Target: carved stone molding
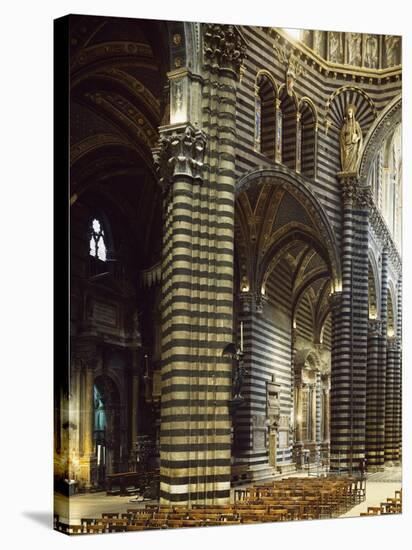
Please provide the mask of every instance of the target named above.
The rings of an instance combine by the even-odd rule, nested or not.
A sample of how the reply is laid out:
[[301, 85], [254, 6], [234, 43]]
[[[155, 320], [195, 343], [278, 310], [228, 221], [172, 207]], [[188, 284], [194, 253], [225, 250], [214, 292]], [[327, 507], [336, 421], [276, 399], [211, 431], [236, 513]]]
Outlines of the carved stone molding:
[[382, 328], [382, 323], [380, 320], [376, 319], [369, 319], [368, 322], [368, 335], [374, 337], [374, 336], [378, 336], [381, 334]]
[[159, 128], [160, 137], [158, 146], [152, 149], [154, 164], [159, 177], [159, 182], [165, 191], [171, 183], [175, 177], [184, 177], [200, 181], [202, 177], [203, 160], [206, 143], [206, 135], [200, 130], [198, 130], [189, 124], [184, 125], [166, 126]]
[[240, 68], [246, 55], [246, 43], [240, 33], [234, 25], [204, 24], [204, 54], [205, 62], [220, 69], [232, 70], [238, 76], [240, 76]]

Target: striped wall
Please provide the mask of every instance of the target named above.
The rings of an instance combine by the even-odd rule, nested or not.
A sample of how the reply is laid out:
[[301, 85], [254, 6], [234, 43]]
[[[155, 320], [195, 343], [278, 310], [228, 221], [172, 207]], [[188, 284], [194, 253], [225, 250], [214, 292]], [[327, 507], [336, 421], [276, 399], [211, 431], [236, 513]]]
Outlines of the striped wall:
[[[269, 476], [273, 470], [269, 465], [268, 431], [265, 422], [267, 416], [266, 383], [273, 381], [281, 385], [280, 400], [280, 417], [290, 417], [292, 410], [291, 334], [291, 282], [290, 273], [286, 264], [281, 262], [267, 283], [267, 301], [261, 314], [253, 310], [247, 313], [240, 313], [239, 320], [244, 323], [245, 346], [245, 364], [248, 372], [242, 391], [246, 404], [237, 411], [235, 424], [236, 428], [235, 441], [235, 465], [248, 465], [251, 479], [264, 475]], [[278, 468], [292, 463], [292, 440], [284, 443], [278, 441], [276, 461]]]
[[[230, 420], [226, 404], [231, 392], [231, 366], [217, 354], [231, 338], [233, 266], [233, 182], [251, 170], [273, 166], [275, 118], [270, 106], [274, 98], [269, 81], [259, 80], [262, 123], [260, 148], [255, 145], [256, 76], [260, 70], [268, 70], [276, 83], [276, 96], [285, 79], [285, 65], [273, 49], [273, 39], [260, 28], [242, 27], [242, 33], [248, 45], [242, 80], [236, 88], [229, 71], [206, 65], [203, 99], [203, 128], [209, 140], [205, 155], [205, 171], [202, 186], [188, 186], [186, 180], [175, 181], [168, 234], [165, 241], [163, 380], [161, 449], [161, 497], [164, 502], [177, 501], [185, 502], [226, 501], [229, 495]], [[342, 202], [342, 183], [335, 176], [340, 170], [339, 134], [346, 104], [354, 102], [364, 134], [388, 102], [400, 92], [400, 80], [389, 79], [377, 84], [376, 79], [350, 82], [341, 74], [320, 74], [315, 66], [307, 65], [304, 77], [298, 76], [291, 99], [284, 90], [277, 97], [282, 115], [282, 163], [285, 171], [296, 172], [297, 114], [300, 99], [308, 97], [316, 108], [319, 125], [313, 128], [304, 110], [300, 111], [302, 136], [300, 170], [309, 189], [313, 191], [328, 216], [341, 254], [343, 291], [326, 333], [332, 347], [331, 416], [331, 468], [356, 469], [365, 452], [366, 430], [373, 430], [373, 422], [380, 422], [381, 411], [369, 417], [366, 384], [368, 369], [368, 211], [363, 205]], [[246, 379], [242, 391], [247, 403], [235, 413], [234, 466], [245, 466], [252, 472], [270, 469], [266, 424], [266, 384], [273, 376], [281, 385], [281, 417], [292, 413], [291, 312], [289, 280], [285, 264], [280, 263], [267, 284], [265, 305], [261, 314], [256, 310], [255, 295], [250, 296], [251, 308], [239, 312], [239, 321], [244, 322]], [[298, 317], [304, 340], [313, 341], [313, 315], [304, 299]], [[283, 449], [278, 448], [277, 464], [292, 462], [291, 440]], [[184, 329], [189, 335], [180, 343], [182, 329], [180, 317], [184, 319]], [[378, 373], [383, 350], [381, 341], [378, 346]], [[315, 405], [320, 415], [321, 400], [317, 399]], [[182, 222], [187, 224], [183, 239]], [[378, 381], [377, 396], [382, 399]]]
[[[378, 115], [382, 110], [401, 90], [401, 81], [394, 79], [382, 79], [379, 83], [375, 80], [370, 81], [365, 78], [360, 81], [346, 80], [339, 74], [318, 72], [315, 66], [305, 64], [305, 75], [297, 77], [294, 88], [298, 98], [307, 97], [312, 100], [317, 110], [320, 124], [317, 134], [317, 177], [316, 182], [311, 179], [307, 183], [319, 199], [330, 219], [339, 242], [341, 233], [341, 212], [340, 189], [335, 175], [340, 169], [340, 161], [338, 139], [338, 129], [334, 124], [342, 115], [342, 106], [340, 102], [343, 97], [347, 103], [358, 96], [351, 91], [347, 94], [337, 96], [337, 109], [331, 111], [337, 114], [331, 117], [332, 124], [328, 129], [324, 124], [328, 111], [328, 101], [337, 90], [345, 86], [357, 87], [370, 98]], [[273, 48], [274, 36], [269, 36], [262, 28], [252, 27], [241, 27], [242, 32], [248, 44], [247, 57], [244, 64], [245, 72], [238, 90], [238, 100], [236, 108], [237, 139], [236, 148], [236, 171], [239, 175], [260, 166], [264, 167], [271, 164], [266, 157], [254, 151], [253, 144], [254, 112], [254, 87], [256, 75], [262, 69], [269, 70], [278, 86], [284, 83], [286, 66], [277, 56]], [[361, 128], [365, 136], [372, 118], [367, 113], [367, 102], [362, 97], [361, 107], [365, 112], [360, 111], [362, 122], [367, 125]], [[290, 165], [290, 151], [288, 150], [285, 157]], [[289, 145], [293, 147], [291, 140]]]

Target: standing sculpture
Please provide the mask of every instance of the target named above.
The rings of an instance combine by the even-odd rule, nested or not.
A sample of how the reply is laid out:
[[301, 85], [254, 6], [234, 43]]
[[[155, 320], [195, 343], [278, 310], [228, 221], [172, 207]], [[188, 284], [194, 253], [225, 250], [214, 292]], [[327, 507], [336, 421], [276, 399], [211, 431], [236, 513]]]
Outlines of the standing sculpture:
[[365, 45], [365, 61], [364, 66], [370, 68], [376, 68], [378, 61], [378, 42], [376, 36], [372, 35], [367, 35]]
[[323, 32], [321, 31], [314, 31], [314, 44], [313, 48], [316, 53], [320, 55], [323, 55]]
[[360, 33], [348, 33], [348, 63], [351, 65], [361, 65], [361, 42], [362, 38]]
[[400, 36], [388, 36], [385, 38], [386, 52], [386, 63], [388, 67], [390, 67], [398, 64], [398, 52], [400, 40]]
[[342, 48], [342, 41], [341, 33], [337, 32], [330, 32], [329, 49], [329, 60], [333, 63], [337, 63], [341, 62]]
[[355, 172], [359, 155], [363, 142], [362, 130], [355, 118], [355, 113], [356, 107], [350, 103], [347, 107], [345, 120], [340, 133], [340, 142], [341, 162], [342, 172], [349, 173]]

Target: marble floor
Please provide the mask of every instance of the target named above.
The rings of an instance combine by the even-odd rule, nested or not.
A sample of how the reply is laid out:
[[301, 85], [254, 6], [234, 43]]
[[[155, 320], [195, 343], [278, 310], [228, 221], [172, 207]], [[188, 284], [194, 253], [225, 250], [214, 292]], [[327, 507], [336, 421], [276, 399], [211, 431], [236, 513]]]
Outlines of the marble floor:
[[[155, 501], [135, 502], [129, 502], [134, 497], [106, 496], [106, 492], [100, 492], [96, 493], [73, 495], [68, 503], [68, 497], [55, 493], [55, 513], [59, 515], [60, 521], [65, 523], [76, 524], [80, 523], [80, 519], [86, 517], [100, 517], [103, 512], [126, 512], [128, 508], [144, 507], [148, 503], [152, 503]], [[379, 506], [381, 502], [385, 501], [387, 497], [393, 497], [396, 490], [401, 488], [401, 467], [393, 467], [381, 472], [368, 474], [366, 484], [366, 500], [345, 513], [342, 517], [351, 517], [358, 516], [362, 512], [366, 512], [368, 506]], [[294, 473], [293, 477], [307, 477], [308, 473]], [[68, 516], [70, 514], [70, 523]]]

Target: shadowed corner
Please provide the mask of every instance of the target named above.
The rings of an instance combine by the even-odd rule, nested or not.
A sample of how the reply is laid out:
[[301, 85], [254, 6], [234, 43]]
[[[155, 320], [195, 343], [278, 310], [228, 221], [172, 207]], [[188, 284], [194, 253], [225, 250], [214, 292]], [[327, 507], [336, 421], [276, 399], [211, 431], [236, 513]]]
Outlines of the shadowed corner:
[[28, 518], [44, 527], [52, 529], [53, 525], [53, 517], [51, 512], [45, 512], [47, 511], [42, 512], [32, 511], [25, 511], [21, 514], [25, 517]]

